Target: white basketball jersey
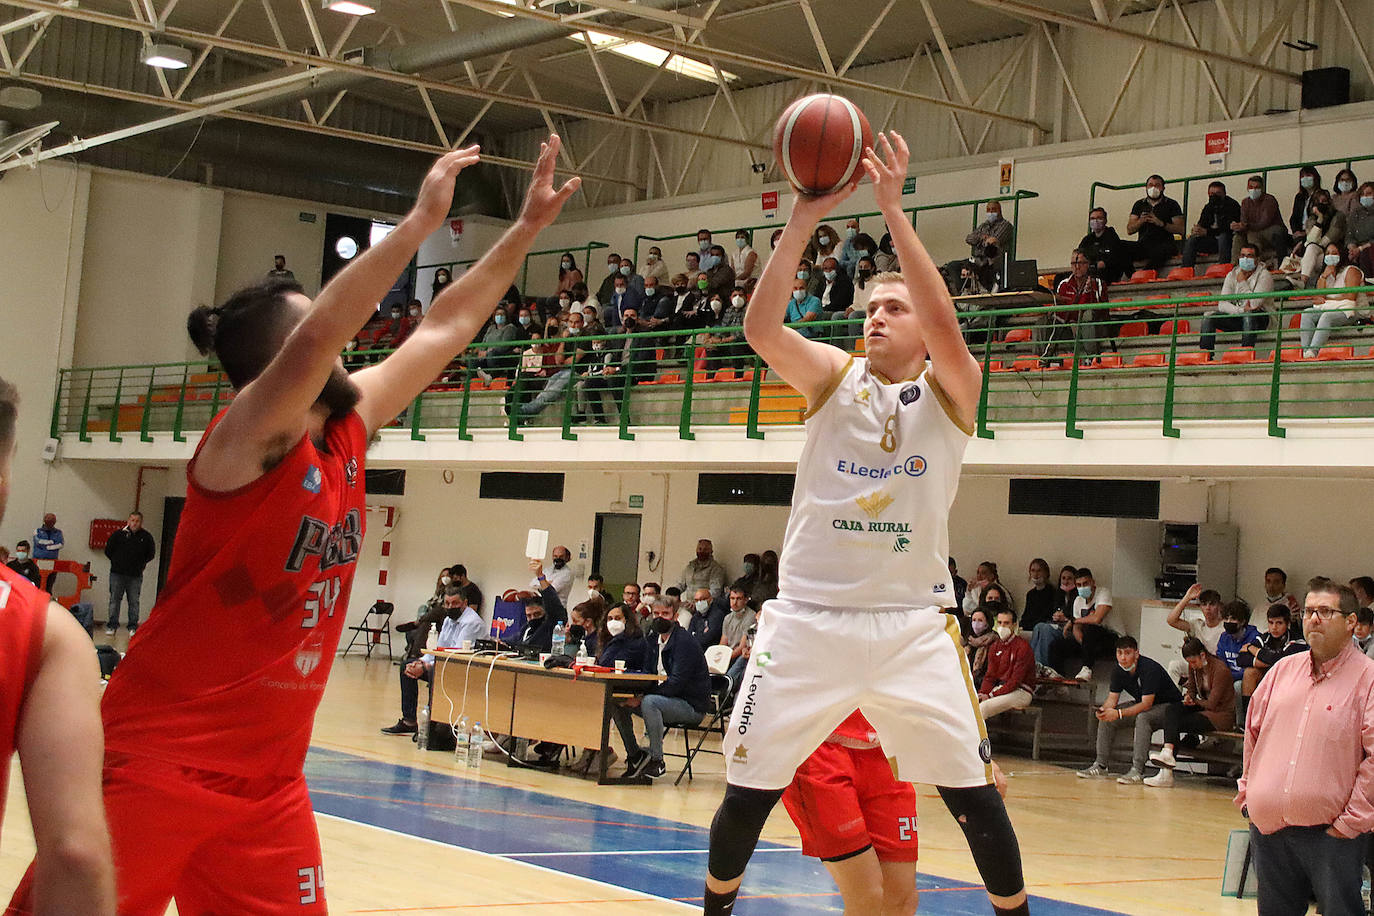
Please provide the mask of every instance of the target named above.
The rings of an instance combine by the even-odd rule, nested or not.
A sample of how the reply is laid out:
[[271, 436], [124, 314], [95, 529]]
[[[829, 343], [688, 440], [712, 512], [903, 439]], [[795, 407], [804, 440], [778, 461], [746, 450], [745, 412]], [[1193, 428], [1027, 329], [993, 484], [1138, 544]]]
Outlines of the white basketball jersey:
[[972, 430], [958, 420], [956, 408], [927, 370], [919, 378], [890, 383], [872, 370], [866, 359], [856, 358], [846, 365], [829, 391], [822, 393], [806, 417], [807, 440], [797, 468], [792, 508], [783, 546], [779, 577], [779, 599], [838, 608], [905, 608], [956, 605], [948, 569], [948, 515], [956, 493], [963, 455]]

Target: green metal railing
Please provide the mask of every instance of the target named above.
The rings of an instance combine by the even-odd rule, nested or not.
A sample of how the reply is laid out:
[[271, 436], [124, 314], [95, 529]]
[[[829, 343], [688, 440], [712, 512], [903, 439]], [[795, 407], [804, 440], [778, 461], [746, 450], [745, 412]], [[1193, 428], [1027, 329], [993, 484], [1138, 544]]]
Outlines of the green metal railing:
[[[1285, 436], [1285, 422], [1308, 419], [1374, 418], [1374, 327], [1358, 324], [1334, 330], [1319, 359], [1301, 358], [1296, 325], [1314, 291], [1289, 290], [1258, 294], [1176, 296], [1074, 309], [1050, 305], [1013, 308], [969, 308], [959, 312], [971, 350], [985, 367], [976, 425], [978, 436], [993, 438], [997, 428], [1029, 423], [1062, 425], [1067, 437], [1082, 438], [1085, 423], [1156, 422], [1163, 436], [1179, 436], [1182, 422], [1262, 420], [1273, 437]], [[454, 431], [464, 441], [480, 430], [499, 431], [518, 442], [531, 427], [557, 428], [568, 441], [594, 425], [615, 426], [621, 439], [632, 440], [637, 427], [677, 427], [679, 438], [690, 441], [700, 428], [740, 426], [746, 438], [764, 438], [767, 429], [800, 424], [805, 399], [765, 368], [736, 327], [580, 337], [569, 362], [542, 378], [521, 368], [524, 342], [502, 352], [474, 343], [391, 426], [420, 441], [435, 430]], [[188, 432], [201, 431], [234, 394], [214, 364], [199, 362], [61, 369], [50, 434], [120, 442], [133, 435], [146, 442], [161, 434], [183, 442]], [[1239, 332], [1218, 332], [1216, 359], [1204, 362], [1197, 356], [1199, 321], [1222, 300], [1272, 299], [1271, 318], [1252, 349], [1238, 347]], [[861, 320], [843, 319], [793, 326], [854, 353], [861, 342]], [[618, 352], [628, 346], [633, 356], [621, 371], [602, 375], [596, 367], [604, 353], [591, 348], [597, 341]], [[385, 350], [346, 353], [346, 364], [354, 369], [386, 356]], [[996, 297], [960, 301], [963, 306], [993, 304]], [[1374, 294], [1374, 285], [1349, 292]]]
[[[964, 207], [972, 207], [972, 219], [971, 228], [976, 227], [980, 221], [982, 208], [991, 200], [1012, 203], [1013, 211], [1012, 219], [1013, 233], [1010, 254], [1015, 257], [1017, 238], [1020, 233], [1020, 221], [1019, 206], [1021, 201], [1038, 198], [1038, 192], [1019, 190], [1012, 194], [914, 206], [903, 209], [903, 213], [910, 214], [912, 225], [916, 225], [918, 215], [923, 212]], [[634, 263], [641, 267], [640, 246], [643, 241], [658, 243], [687, 239], [695, 239], [699, 230], [665, 236], [636, 235], [634, 243]], [[718, 236], [733, 238], [735, 232], [742, 230], [750, 233], [751, 238], [756, 231], [780, 228], [784, 223], [776, 222], [711, 230], [713, 239]], [[850, 219], [862, 219], [882, 216], [879, 211], [835, 215], [827, 218], [827, 223], [841, 223]]]
[[[528, 294], [529, 290], [528, 284], [531, 258], [554, 256], [561, 257], [563, 254], [581, 252], [579, 268], [583, 274], [584, 282], [588, 282], [590, 256], [593, 251], [610, 247], [607, 243], [599, 241], [589, 241], [580, 246], [553, 248], [529, 252], [524, 259], [518, 288], [524, 293]], [[420, 264], [414, 267], [417, 279], [421, 270], [436, 270], [442, 267], [450, 268], [451, 273], [455, 273], [457, 268], [466, 268], [476, 263], [480, 258]], [[557, 265], [549, 273], [550, 278], [556, 277]], [[553, 291], [551, 287], [547, 295], [552, 295]]]
[[[1184, 182], [1184, 191], [1180, 205], [1186, 217], [1189, 207], [1190, 188], [1193, 182], [1204, 181], [1208, 183], [1229, 177], [1259, 174], [1264, 180], [1266, 190], [1272, 193], [1269, 173], [1297, 170], [1305, 166], [1341, 165], [1350, 170], [1354, 163], [1374, 160], [1374, 155], [1318, 160], [1307, 160], [1300, 162], [1265, 166], [1258, 168], [1239, 169], [1165, 178], [1166, 185]], [[1099, 188], [1112, 191], [1129, 190], [1145, 187], [1146, 181], [1117, 185], [1095, 180], [1090, 186], [1090, 204], [1089, 211], [1097, 206], [1097, 192]], [[1231, 195], [1237, 199], [1239, 195]]]

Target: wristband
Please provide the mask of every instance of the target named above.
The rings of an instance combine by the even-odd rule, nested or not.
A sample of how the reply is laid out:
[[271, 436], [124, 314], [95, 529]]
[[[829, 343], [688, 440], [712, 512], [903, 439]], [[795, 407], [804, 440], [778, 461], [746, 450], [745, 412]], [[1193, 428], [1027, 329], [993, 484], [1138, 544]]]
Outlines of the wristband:
[[1124, 713], [1121, 709], [1117, 709], [1118, 713], [1118, 721], [1124, 720]]

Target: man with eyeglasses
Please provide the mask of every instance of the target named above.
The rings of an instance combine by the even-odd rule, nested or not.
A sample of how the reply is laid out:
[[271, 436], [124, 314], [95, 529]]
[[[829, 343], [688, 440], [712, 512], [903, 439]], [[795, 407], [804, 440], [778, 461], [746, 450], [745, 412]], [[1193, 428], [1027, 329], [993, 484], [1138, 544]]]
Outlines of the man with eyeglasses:
[[1105, 303], [1107, 299], [1104, 282], [1101, 278], [1090, 273], [1090, 262], [1086, 253], [1077, 248], [1071, 255], [1071, 273], [1059, 282], [1055, 290], [1055, 304], [1063, 309], [1048, 316], [1050, 324], [1037, 329], [1037, 336], [1045, 347], [1043, 357], [1052, 356], [1058, 349], [1058, 342], [1079, 337], [1080, 355], [1089, 359], [1097, 357], [1101, 351], [1103, 339], [1111, 335], [1104, 323], [1108, 314], [1106, 308], [1088, 309], [1083, 306]]
[[1310, 581], [1303, 611], [1309, 652], [1278, 659], [1250, 701], [1246, 727], [1243, 773], [1234, 802], [1251, 821], [1250, 834], [1258, 883], [1258, 916], [1305, 915], [1310, 897], [1315, 894], [1319, 911], [1330, 916], [1365, 913], [1360, 895], [1367, 834], [1374, 828], [1374, 661], [1357, 650], [1352, 639], [1358, 606], [1353, 590], [1320, 576]]

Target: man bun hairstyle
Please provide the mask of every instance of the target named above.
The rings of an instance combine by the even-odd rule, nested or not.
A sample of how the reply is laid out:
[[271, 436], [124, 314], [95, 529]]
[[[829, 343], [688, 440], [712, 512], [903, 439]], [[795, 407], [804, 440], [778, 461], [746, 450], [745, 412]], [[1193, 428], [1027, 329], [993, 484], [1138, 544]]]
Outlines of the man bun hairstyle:
[[304, 292], [299, 283], [285, 278], [269, 278], [236, 291], [222, 304], [212, 308], [200, 305], [187, 318], [187, 330], [191, 340], [201, 354], [216, 357], [234, 388], [240, 390], [264, 370], [294, 323], [287, 307], [287, 294]]
[[1201, 641], [1195, 637], [1189, 636], [1183, 640], [1181, 653], [1184, 658], [1192, 658], [1205, 653], [1206, 651], [1205, 647]]

